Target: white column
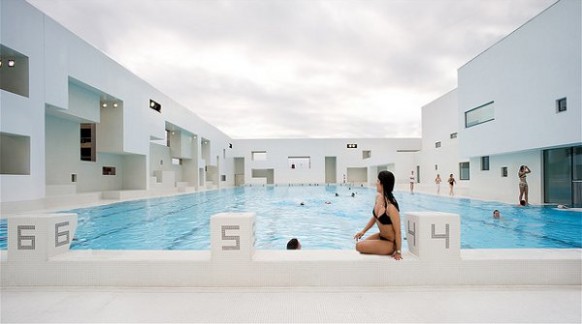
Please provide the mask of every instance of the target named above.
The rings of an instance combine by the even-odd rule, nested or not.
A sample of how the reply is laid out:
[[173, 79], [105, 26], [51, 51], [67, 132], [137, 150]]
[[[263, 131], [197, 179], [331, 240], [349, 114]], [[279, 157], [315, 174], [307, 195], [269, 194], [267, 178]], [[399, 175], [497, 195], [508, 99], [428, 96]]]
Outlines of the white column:
[[26, 215], [8, 218], [8, 262], [22, 262], [45, 261], [51, 257], [69, 251], [77, 226], [77, 214], [71, 213], [66, 214], [48, 214]]
[[460, 218], [457, 214], [437, 212], [411, 212], [406, 214], [406, 233], [407, 241], [410, 252], [422, 259], [431, 260], [456, 260], [460, 259]]
[[255, 237], [255, 213], [247, 212], [249, 213], [222, 213], [216, 214], [211, 217], [211, 251], [213, 260], [223, 260], [246, 261], [250, 261], [254, 253]]

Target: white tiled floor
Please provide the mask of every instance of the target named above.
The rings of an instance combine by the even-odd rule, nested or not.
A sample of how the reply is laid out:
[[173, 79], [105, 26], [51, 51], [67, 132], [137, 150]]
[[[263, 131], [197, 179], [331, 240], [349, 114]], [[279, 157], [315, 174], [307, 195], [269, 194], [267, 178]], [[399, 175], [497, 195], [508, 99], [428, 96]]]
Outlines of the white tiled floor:
[[538, 286], [518, 287], [498, 286], [472, 287], [400, 287], [374, 288], [198, 288], [70, 288], [60, 287], [26, 288], [9, 288], [1, 290], [1, 323], [26, 323], [41, 322], [45, 323], [128, 322], [342, 322], [414, 322], [418, 323], [437, 322], [468, 322], [577, 323], [582, 323], [582, 299], [580, 286]]

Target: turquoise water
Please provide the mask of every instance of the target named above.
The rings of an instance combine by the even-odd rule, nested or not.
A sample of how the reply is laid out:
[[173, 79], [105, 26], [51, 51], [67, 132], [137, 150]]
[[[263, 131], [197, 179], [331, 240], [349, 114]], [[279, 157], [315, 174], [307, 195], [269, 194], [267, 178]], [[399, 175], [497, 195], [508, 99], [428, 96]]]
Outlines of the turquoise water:
[[[304, 249], [354, 249], [353, 235], [365, 226], [370, 217], [376, 190], [365, 188], [350, 188], [342, 186], [279, 186], [275, 187], [248, 187], [205, 192], [170, 197], [124, 202], [103, 206], [65, 211], [78, 213], [78, 227], [71, 249], [182, 250], [210, 250], [210, 215], [221, 212], [256, 212], [256, 249], [284, 249], [289, 238], [296, 237], [301, 241]], [[461, 214], [461, 244], [464, 249], [481, 248], [582, 248], [582, 213], [559, 210], [549, 207], [518, 207], [502, 203], [397, 192], [395, 196], [399, 202], [402, 214], [412, 211], [437, 211]], [[6, 223], [4, 219], [0, 224], [0, 248], [6, 249]], [[499, 220], [492, 219], [493, 209], [499, 209], [503, 217]], [[378, 232], [374, 226], [367, 234]], [[402, 221], [403, 238], [405, 225]]]

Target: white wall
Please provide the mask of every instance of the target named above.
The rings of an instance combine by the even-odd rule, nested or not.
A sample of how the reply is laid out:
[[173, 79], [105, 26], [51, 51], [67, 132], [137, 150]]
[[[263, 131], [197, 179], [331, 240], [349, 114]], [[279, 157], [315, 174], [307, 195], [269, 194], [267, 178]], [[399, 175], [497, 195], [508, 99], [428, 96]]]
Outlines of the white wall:
[[[336, 157], [336, 179], [338, 183], [342, 183], [345, 175], [348, 182], [347, 168], [365, 168], [376, 165], [384, 165], [389, 163], [408, 164], [396, 172], [397, 181], [405, 182], [404, 175], [412, 167], [409, 163], [413, 163], [413, 153], [406, 153], [398, 152], [399, 150], [414, 151], [420, 149], [420, 139], [256, 139], [252, 140], [236, 140], [232, 154], [237, 157], [242, 157], [245, 161], [245, 183], [251, 183], [251, 169], [274, 169], [274, 182], [279, 184], [316, 183], [325, 183], [325, 157]], [[311, 167], [307, 169], [301, 168], [293, 169], [289, 167], [288, 157], [310, 157]], [[267, 151], [267, 161], [252, 161], [252, 151]], [[371, 157], [363, 159], [363, 151], [371, 151]], [[374, 183], [377, 175], [368, 175], [369, 182]], [[347, 148], [347, 144], [358, 144], [356, 149]]]
[[[581, 47], [582, 37], [581, 18], [582, 2], [577, 0], [564, 0], [557, 3], [469, 62], [458, 70], [458, 83], [460, 139], [460, 149], [463, 155], [473, 157], [551, 147], [582, 142], [582, 119], [581, 98], [582, 78]], [[494, 100], [495, 113], [493, 121], [464, 129], [464, 112]], [[568, 108], [566, 112], [556, 113], [556, 100], [567, 96]]]
[[[176, 125], [188, 133], [207, 138], [213, 145], [207, 150], [210, 157], [205, 163], [215, 167], [217, 176], [232, 174], [234, 169], [232, 158], [228, 153], [224, 162], [223, 150], [228, 148], [231, 139], [215, 127], [201, 119], [189, 109], [178, 104], [72, 33], [24, 1], [2, 0], [1, 5], [0, 36], [2, 44], [29, 57], [29, 99], [2, 90], [0, 101], [2, 108], [0, 132], [30, 137], [30, 175], [0, 175], [1, 187], [0, 202], [42, 199], [45, 195], [45, 186], [68, 181], [71, 173], [79, 173], [78, 191], [147, 188], [149, 175], [152, 171], [149, 156], [151, 139], [164, 139], [167, 124]], [[79, 158], [72, 154], [78, 150], [78, 130], [69, 129], [72, 137], [61, 143], [66, 143], [67, 147], [58, 147], [57, 138], [45, 139], [45, 112], [50, 112], [53, 118], [78, 121], [98, 122], [97, 149], [98, 163], [79, 164]], [[102, 110], [99, 103], [102, 98], [118, 98], [123, 105], [117, 110]], [[91, 178], [91, 174], [101, 174], [103, 164], [117, 167], [117, 175], [104, 178], [100, 175]], [[186, 157], [201, 150], [180, 142], [180, 156]], [[150, 98], [163, 105], [160, 113], [149, 108]], [[56, 160], [60, 149], [67, 151], [69, 161]], [[60, 174], [45, 176], [46, 167], [52, 169], [56, 164]], [[47, 141], [56, 152], [46, 152], [51, 160], [45, 160], [45, 145]], [[232, 185], [234, 181], [232, 176], [227, 176], [224, 186]], [[58, 131], [50, 130], [48, 136], [58, 136]], [[138, 179], [131, 181], [125, 171]], [[195, 176], [190, 178], [197, 180], [197, 170]]]
[[124, 141], [123, 134], [123, 121], [124, 119], [123, 108], [124, 110], [122, 102], [118, 107], [114, 107], [110, 104], [106, 108], [100, 107], [100, 121], [96, 126], [96, 136], [97, 150], [98, 152], [119, 153], [123, 152], [123, 145]]
[[[458, 90], [455, 89], [438, 98], [422, 107], [422, 151], [418, 153], [418, 158], [421, 171], [420, 183], [425, 186], [435, 186], [434, 181], [438, 173], [443, 181], [441, 185], [441, 193], [450, 174], [454, 174], [458, 187], [468, 187], [471, 180], [465, 180], [461, 181], [459, 175], [459, 162], [469, 162], [469, 157], [461, 156], [459, 149], [460, 136], [458, 133], [459, 126], [457, 117], [458, 109]], [[459, 137], [451, 139], [451, 133], [457, 133]], [[439, 149], [435, 146], [436, 142], [441, 142]], [[471, 163], [471, 169], [473, 169], [473, 163]]]
[[0, 14], [0, 39], [2, 44], [21, 53], [29, 58], [29, 98], [23, 97], [0, 89], [0, 103], [1, 112], [0, 125], [0, 132], [30, 137], [30, 175], [0, 175], [0, 201], [10, 201], [43, 198], [45, 193], [45, 175], [44, 120], [44, 79], [43, 60], [38, 58], [42, 58], [43, 50], [43, 16], [40, 12], [29, 10], [30, 6], [23, 1], [3, 0], [0, 4], [2, 8]]
[[46, 115], [46, 162], [47, 166], [46, 179], [46, 185], [77, 185], [71, 182], [71, 174], [78, 174], [78, 178], [86, 178], [87, 175], [79, 175], [81, 162], [80, 157], [80, 144], [79, 140], [80, 128], [79, 122]]
[[[527, 179], [529, 191], [529, 202], [532, 204], [539, 204], [543, 202], [542, 191], [541, 186], [543, 182], [542, 157], [541, 151], [530, 151], [524, 152], [489, 156], [490, 171], [481, 171], [481, 157], [470, 159], [471, 168], [470, 173], [471, 181], [474, 185], [471, 186], [471, 195], [484, 199], [517, 204], [519, 201], [519, 183], [518, 172], [520, 165], [527, 165], [532, 172], [527, 175]], [[508, 177], [502, 177], [501, 173], [501, 167], [508, 167]]]

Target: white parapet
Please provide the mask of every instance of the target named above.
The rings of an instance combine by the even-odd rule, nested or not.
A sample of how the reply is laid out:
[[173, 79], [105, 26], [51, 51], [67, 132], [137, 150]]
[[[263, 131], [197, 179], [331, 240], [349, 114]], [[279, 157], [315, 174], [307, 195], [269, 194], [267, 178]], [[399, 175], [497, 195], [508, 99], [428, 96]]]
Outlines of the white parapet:
[[49, 214], [27, 215], [8, 218], [8, 262], [34, 262], [45, 261], [54, 256], [69, 251], [77, 226], [77, 214], [73, 213], [68, 213], [64, 214]]
[[216, 214], [211, 217], [211, 254], [213, 260], [230, 261], [251, 261], [255, 250], [255, 213], [249, 212], [245, 213], [222, 213]]
[[460, 218], [458, 214], [435, 212], [411, 212], [406, 214], [406, 232], [409, 251], [423, 260], [460, 260]]

